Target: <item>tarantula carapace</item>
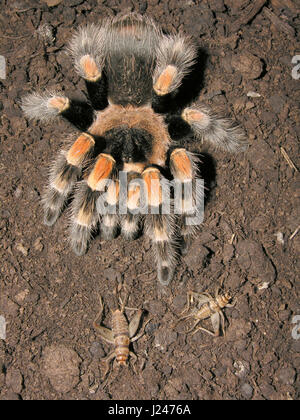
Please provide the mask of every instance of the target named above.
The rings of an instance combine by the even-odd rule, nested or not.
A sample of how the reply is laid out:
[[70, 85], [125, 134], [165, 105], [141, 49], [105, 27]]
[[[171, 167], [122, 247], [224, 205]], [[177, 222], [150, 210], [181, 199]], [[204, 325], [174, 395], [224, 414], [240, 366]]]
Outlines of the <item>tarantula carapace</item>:
[[[196, 227], [186, 222], [192, 206], [185, 201], [192, 201], [193, 208], [198, 197], [202, 198], [195, 181], [198, 177], [195, 155], [185, 149], [178, 141], [171, 138], [165, 112], [159, 113], [167, 99], [175, 95], [185, 75], [189, 73], [196, 60], [197, 50], [189, 38], [181, 35], [165, 35], [150, 18], [133, 13], [106, 20], [99, 26], [90, 24], [78, 30], [71, 41], [69, 48], [78, 73], [85, 79], [89, 102], [85, 104], [68, 98], [58, 92], [32, 93], [23, 99], [22, 107], [27, 117], [46, 121], [60, 114], [81, 131], [73, 135], [72, 142], [58, 156], [51, 169], [48, 185], [43, 197], [46, 225], [53, 225], [59, 216], [70, 194], [74, 191], [71, 215], [70, 232], [72, 247], [77, 255], [85, 254], [92, 232], [100, 222], [101, 236], [106, 239], [114, 238], [120, 232], [127, 240], [136, 238], [143, 226], [152, 243], [157, 263], [158, 277], [161, 284], [167, 285], [172, 278], [178, 255], [185, 252]], [[214, 117], [207, 108], [194, 102], [177, 116], [188, 128], [198, 142], [206, 140], [217, 146], [229, 151], [245, 150], [246, 144], [243, 131], [226, 120]], [[191, 185], [190, 194], [183, 194], [175, 200], [182, 203], [182, 214], [175, 214], [173, 195], [169, 212], [162, 211], [167, 183], [173, 180], [176, 185]], [[104, 193], [106, 194], [106, 209], [119, 208], [121, 203], [119, 172], [127, 174], [128, 181], [125, 199], [127, 212], [106, 211], [102, 215], [97, 204]], [[147, 214], [138, 211], [143, 191], [149, 207]]]

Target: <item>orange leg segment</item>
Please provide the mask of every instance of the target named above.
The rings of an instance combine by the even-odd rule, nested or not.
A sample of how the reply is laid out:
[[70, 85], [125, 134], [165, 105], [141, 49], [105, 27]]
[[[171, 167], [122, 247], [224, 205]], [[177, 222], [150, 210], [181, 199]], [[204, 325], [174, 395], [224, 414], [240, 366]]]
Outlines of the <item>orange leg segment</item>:
[[160, 173], [158, 169], [153, 167], [150, 167], [145, 170], [142, 174], [142, 176], [144, 180], [146, 189], [146, 193], [148, 200], [148, 204], [153, 207], [157, 207], [161, 205], [162, 201], [162, 188], [160, 182]]
[[80, 64], [83, 70], [86, 79], [92, 82], [96, 82], [101, 76], [101, 72], [98, 68], [97, 65], [94, 60], [90, 55], [84, 55], [80, 60]]
[[185, 150], [186, 149], [175, 149], [172, 153], [170, 158], [172, 167], [172, 171], [175, 179], [177, 179], [183, 182], [192, 180], [193, 172], [192, 164]]
[[82, 164], [84, 159], [86, 156], [90, 151], [94, 145], [95, 143], [93, 137], [86, 133], [85, 133], [80, 136], [77, 139], [70, 149], [67, 154], [67, 159], [68, 163], [74, 166], [78, 166]]
[[172, 85], [173, 81], [177, 74], [177, 70], [176, 66], [168, 65], [163, 71], [158, 78], [158, 79], [155, 84], [154, 87], [155, 92], [159, 95], [164, 95], [170, 92], [170, 86]]
[[87, 183], [89, 187], [93, 190], [101, 191], [105, 186], [105, 182], [111, 175], [115, 166], [115, 161], [111, 155], [105, 154], [100, 154], [93, 169], [88, 178]]
[[57, 109], [60, 113], [65, 111], [65, 110], [69, 108], [70, 104], [70, 102], [68, 98], [56, 96], [50, 99], [48, 103], [50, 107]]

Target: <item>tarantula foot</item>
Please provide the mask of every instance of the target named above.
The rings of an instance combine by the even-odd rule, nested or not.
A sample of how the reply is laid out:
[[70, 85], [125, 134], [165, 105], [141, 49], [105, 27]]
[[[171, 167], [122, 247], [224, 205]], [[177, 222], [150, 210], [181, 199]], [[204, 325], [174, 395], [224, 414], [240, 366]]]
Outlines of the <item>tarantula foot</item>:
[[87, 252], [88, 246], [88, 241], [90, 237], [90, 229], [88, 226], [78, 225], [72, 227], [71, 242], [72, 248], [74, 252], [77, 256], [81, 256], [83, 255]]
[[113, 239], [117, 237], [118, 231], [117, 227], [111, 227], [102, 225], [101, 230], [101, 238], [108, 241]]
[[166, 286], [168, 286], [173, 277], [174, 273], [174, 269], [173, 267], [163, 266], [159, 266], [158, 269], [157, 273], [158, 275], [158, 279], [161, 285]]
[[181, 244], [180, 251], [181, 249], [181, 254], [183, 257], [186, 256], [191, 246], [192, 242], [192, 237], [188, 236], [184, 237], [183, 236], [181, 240]]
[[65, 197], [61, 195], [59, 191], [53, 189], [49, 189], [45, 194], [43, 198], [44, 206], [44, 224], [48, 226], [52, 226], [55, 223], [59, 216], [64, 205]]
[[44, 218], [44, 224], [48, 226], [52, 226], [56, 221], [58, 219], [60, 212], [55, 209], [49, 208], [48, 207], [45, 211]]

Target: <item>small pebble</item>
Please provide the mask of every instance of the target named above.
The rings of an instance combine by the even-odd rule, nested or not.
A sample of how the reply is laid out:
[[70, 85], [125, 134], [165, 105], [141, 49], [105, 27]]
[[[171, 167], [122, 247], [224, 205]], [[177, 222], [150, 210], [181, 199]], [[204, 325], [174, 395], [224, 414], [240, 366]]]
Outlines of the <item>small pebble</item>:
[[295, 381], [296, 375], [296, 374], [295, 370], [291, 367], [285, 367], [287, 368], [282, 368], [278, 370], [275, 374], [275, 378], [280, 382], [286, 385], [293, 385]]
[[0, 339], [2, 340], [6, 340], [6, 321], [4, 317], [5, 316], [0, 316]]
[[247, 94], [247, 96], [253, 98], [258, 98], [262, 96], [258, 93], [253, 91], [249, 91]]
[[252, 387], [252, 385], [251, 387], [248, 383], [244, 383], [246, 384], [243, 384], [241, 388], [241, 392], [243, 396], [244, 397], [246, 398], [244, 399], [251, 399], [253, 395], [253, 391], [254, 391]]
[[282, 232], [277, 232], [275, 235], [278, 243], [281, 243], [279, 244], [284, 245], [284, 237]]
[[63, 345], [53, 345], [45, 348], [43, 355], [43, 369], [44, 373], [49, 379], [51, 384], [56, 391], [62, 393], [66, 393], [75, 387], [78, 383], [80, 379], [79, 376], [79, 369], [80, 359], [75, 351]]
[[249, 372], [250, 368], [250, 364], [248, 362], [244, 361], [235, 361], [234, 363], [234, 367], [236, 370], [234, 373], [237, 377], [242, 378], [246, 376]]
[[47, 7], [53, 7], [58, 5], [63, 1], [61, 0], [41, 0], [49, 6]]
[[22, 388], [23, 378], [19, 370], [14, 368], [11, 368], [7, 370], [6, 377], [6, 386], [15, 393], [18, 394], [21, 392]]
[[17, 243], [16, 248], [19, 252], [21, 252], [24, 256], [28, 256], [28, 251], [30, 250], [21, 243]]
[[43, 250], [44, 246], [42, 242], [41, 243], [42, 238], [40, 237], [38, 237], [35, 241], [33, 245], [34, 249], [39, 252], [41, 252]]

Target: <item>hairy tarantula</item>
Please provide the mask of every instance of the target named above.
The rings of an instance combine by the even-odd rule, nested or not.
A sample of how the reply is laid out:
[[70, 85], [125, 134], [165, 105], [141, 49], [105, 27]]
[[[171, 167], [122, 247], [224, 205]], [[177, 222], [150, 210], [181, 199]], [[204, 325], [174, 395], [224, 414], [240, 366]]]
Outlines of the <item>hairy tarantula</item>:
[[[120, 230], [123, 237], [129, 240], [136, 238], [143, 225], [151, 240], [156, 259], [159, 282], [166, 286], [172, 278], [178, 254], [185, 253], [196, 227], [186, 222], [191, 208], [185, 201], [192, 199], [193, 206], [200, 195], [195, 182], [198, 178], [196, 156], [183, 148], [179, 142], [171, 138], [168, 128], [167, 112], [159, 113], [167, 99], [177, 92], [185, 75], [189, 73], [196, 60], [197, 50], [189, 38], [179, 35], [165, 35], [150, 18], [132, 13], [106, 20], [100, 25], [90, 24], [78, 30], [71, 41], [69, 48], [73, 57], [76, 71], [85, 79], [89, 102], [85, 104], [68, 98], [57, 92], [31, 93], [23, 99], [22, 107], [27, 117], [44, 121], [60, 115], [82, 131], [73, 135], [72, 142], [58, 156], [51, 169], [48, 185], [43, 197], [46, 225], [53, 225], [59, 216], [70, 194], [74, 189], [74, 196], [71, 206], [70, 234], [72, 247], [77, 255], [85, 254], [92, 232], [100, 222], [101, 236], [106, 239], [114, 238]], [[231, 152], [245, 150], [247, 144], [242, 130], [225, 119], [215, 118], [206, 107], [194, 102], [177, 116], [181, 122], [186, 125], [197, 141], [207, 140], [216, 146]], [[180, 185], [191, 184], [191, 192], [187, 198], [183, 193], [179, 199], [182, 205], [182, 214], [162, 211], [165, 185], [171, 180]], [[100, 197], [106, 193], [108, 209], [120, 206], [120, 184], [117, 177], [120, 171], [126, 173], [129, 180], [125, 198], [127, 211], [122, 213], [110, 211], [100, 214], [97, 204]], [[151, 211], [144, 215], [138, 212], [142, 187], [138, 180], [143, 182], [146, 199]], [[171, 201], [174, 207], [174, 196]], [[107, 184], [107, 180], [115, 181]]]

